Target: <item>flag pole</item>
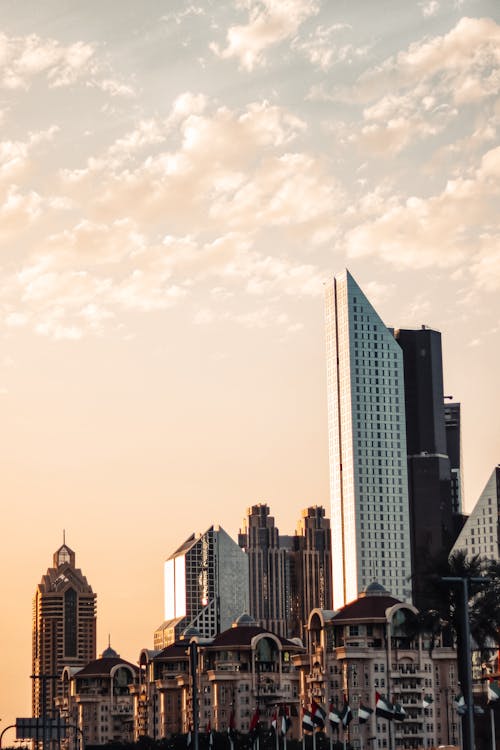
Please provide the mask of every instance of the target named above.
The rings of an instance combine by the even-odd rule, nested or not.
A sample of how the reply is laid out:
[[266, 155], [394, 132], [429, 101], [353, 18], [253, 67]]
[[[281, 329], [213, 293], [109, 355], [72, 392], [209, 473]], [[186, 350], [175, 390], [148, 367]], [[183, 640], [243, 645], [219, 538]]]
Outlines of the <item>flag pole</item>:
[[493, 703], [490, 703], [490, 715], [491, 737], [491, 742], [492, 750], [496, 750], [496, 745], [495, 724], [495, 720], [493, 708]]

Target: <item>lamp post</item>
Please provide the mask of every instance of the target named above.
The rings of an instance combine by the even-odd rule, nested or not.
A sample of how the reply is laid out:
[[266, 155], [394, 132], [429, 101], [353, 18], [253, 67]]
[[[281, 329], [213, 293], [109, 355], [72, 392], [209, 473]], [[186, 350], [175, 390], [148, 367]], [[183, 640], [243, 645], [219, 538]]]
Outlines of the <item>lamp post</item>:
[[198, 697], [198, 686], [197, 682], [198, 676], [198, 644], [196, 638], [191, 638], [189, 645], [189, 659], [191, 675], [192, 701], [193, 736], [193, 750], [199, 750], [199, 720]]
[[462, 692], [466, 703], [465, 718], [463, 725], [463, 750], [474, 750], [474, 717], [472, 683], [471, 646], [470, 625], [468, 612], [469, 590], [469, 582], [484, 584], [489, 582], [489, 579], [482, 577], [471, 577], [447, 576], [440, 578], [442, 582], [450, 584], [461, 583], [462, 601], [462, 619], [463, 646], [465, 653], [465, 668], [462, 683]]

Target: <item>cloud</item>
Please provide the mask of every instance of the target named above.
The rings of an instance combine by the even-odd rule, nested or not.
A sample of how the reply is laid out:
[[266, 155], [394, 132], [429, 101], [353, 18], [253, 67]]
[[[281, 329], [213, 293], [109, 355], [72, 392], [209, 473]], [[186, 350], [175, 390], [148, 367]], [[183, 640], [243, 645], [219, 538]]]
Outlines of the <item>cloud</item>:
[[85, 80], [89, 86], [93, 86], [112, 96], [132, 96], [134, 92], [130, 84], [119, 81], [109, 76], [106, 62], [98, 56], [96, 45], [81, 41], [66, 45], [53, 38], [43, 38], [36, 34], [10, 37], [0, 32], [0, 87], [12, 90], [28, 90], [36, 79], [43, 76], [51, 89], [70, 86], [81, 80]]
[[107, 224], [122, 215], [138, 222], [147, 222], [152, 226], [169, 226], [173, 235], [187, 234], [192, 228], [219, 234], [228, 227], [233, 231], [254, 233], [267, 227], [301, 227], [313, 244], [329, 241], [335, 230], [334, 214], [343, 197], [338, 185], [329, 173], [326, 160], [292, 148], [306, 130], [305, 123], [287, 110], [265, 101], [250, 104], [242, 111], [219, 107], [213, 111], [203, 97], [183, 95], [175, 103], [167, 119], [142, 121], [135, 130], [120, 138], [103, 153], [89, 159], [84, 167], [61, 172], [62, 189], [75, 201], [86, 206], [94, 221]]
[[424, 2], [418, 3], [422, 11], [422, 15], [426, 18], [428, 18], [436, 15], [440, 8], [440, 3], [436, 0], [424, 0]]
[[498, 206], [500, 202], [500, 146], [485, 153], [474, 171], [449, 180], [441, 193], [425, 198], [414, 196], [407, 198], [392, 197], [376, 218], [362, 221], [345, 235], [345, 247], [351, 257], [379, 256], [396, 267], [416, 269], [433, 267], [452, 268], [467, 262], [476, 284], [490, 290], [500, 286], [500, 246], [498, 234], [495, 230], [498, 222]]
[[463, 104], [498, 94], [500, 79], [500, 27], [492, 19], [463, 17], [448, 34], [413, 43], [405, 50], [387, 59], [379, 66], [363, 74], [359, 81], [363, 94], [373, 97], [374, 91], [381, 91], [390, 82], [392, 89], [407, 88], [425, 83], [430, 84], [443, 95], [449, 95], [454, 104]]
[[243, 69], [250, 71], [265, 62], [265, 51], [270, 47], [292, 37], [304, 21], [318, 12], [320, 6], [313, 0], [248, 0], [239, 4], [248, 10], [248, 24], [231, 26], [227, 32], [227, 45], [223, 50], [215, 43], [211, 44], [211, 49], [215, 54], [224, 59], [236, 57]]
[[336, 37], [346, 30], [350, 30], [351, 26], [344, 24], [334, 24], [327, 27], [320, 25], [304, 39], [296, 38], [292, 44], [294, 50], [304, 55], [312, 65], [324, 71], [331, 69], [335, 65], [341, 63], [351, 64], [354, 60], [364, 58], [369, 52], [369, 46], [358, 46], [348, 43], [340, 44], [335, 41]]
[[68, 46], [63, 45], [53, 39], [43, 39], [35, 34], [23, 37], [8, 37], [4, 34], [0, 34], [0, 57], [2, 61], [2, 66], [0, 78], [0, 86], [11, 89], [28, 89], [33, 79], [40, 75], [45, 75], [51, 87], [67, 86], [92, 69], [92, 64], [95, 53], [95, 47], [80, 41]]
[[492, 107], [500, 89], [500, 27], [491, 19], [462, 18], [447, 34], [414, 42], [406, 49], [386, 59], [380, 64], [364, 72], [353, 87], [328, 89], [324, 81], [315, 85], [309, 90], [308, 99], [314, 101], [327, 101], [363, 105], [362, 122], [346, 123], [341, 127], [343, 140], [349, 147], [360, 146], [365, 152], [379, 154], [396, 154], [420, 140], [434, 138], [456, 121], [461, 109], [489, 101]]

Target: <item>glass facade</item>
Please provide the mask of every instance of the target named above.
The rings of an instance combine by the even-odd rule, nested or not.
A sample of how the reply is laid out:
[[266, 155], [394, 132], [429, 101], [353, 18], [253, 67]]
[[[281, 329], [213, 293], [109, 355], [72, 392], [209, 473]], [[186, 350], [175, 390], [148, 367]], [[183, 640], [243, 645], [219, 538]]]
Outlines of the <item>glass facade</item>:
[[405, 599], [411, 587], [411, 575], [405, 427], [403, 359], [401, 349], [351, 275], [346, 271], [326, 286], [326, 326], [328, 411], [334, 608], [338, 608], [355, 599], [372, 581], [377, 581], [398, 598]]

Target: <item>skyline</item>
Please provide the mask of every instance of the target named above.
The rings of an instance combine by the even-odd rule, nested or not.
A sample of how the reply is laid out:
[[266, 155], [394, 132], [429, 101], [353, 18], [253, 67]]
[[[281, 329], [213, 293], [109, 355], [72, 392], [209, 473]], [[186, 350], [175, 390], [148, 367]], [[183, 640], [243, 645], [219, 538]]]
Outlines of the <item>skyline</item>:
[[30, 711], [31, 598], [62, 539], [62, 530], [97, 598], [98, 653], [110, 642], [123, 657], [135, 661], [163, 619], [163, 562], [185, 537], [219, 523], [235, 539], [247, 506], [267, 501], [281, 534], [293, 529], [303, 507], [323, 504], [330, 518], [323, 284], [347, 266], [385, 324], [397, 328], [427, 325], [442, 332], [445, 393], [462, 403], [465, 510], [470, 512], [500, 458], [498, 374], [500, 367], [499, 121], [500, 7], [489, 0], [435, 0], [329, 3], [318, 0], [204, 0], [198, 3], [116, 0], [106, 3], [4, 1], [0, 10], [0, 325], [1, 493], [3, 500], [1, 602], [9, 602], [8, 618], [2, 617], [0, 703], [1, 728]]

